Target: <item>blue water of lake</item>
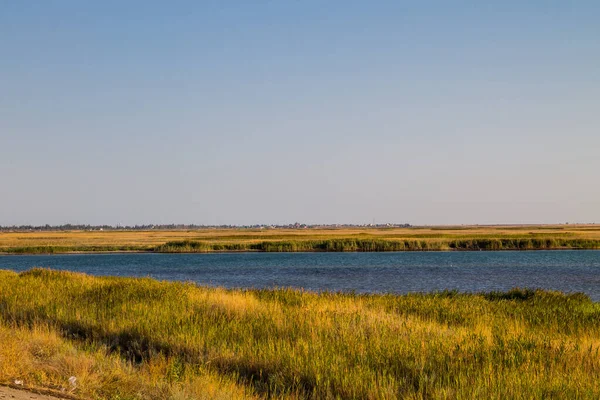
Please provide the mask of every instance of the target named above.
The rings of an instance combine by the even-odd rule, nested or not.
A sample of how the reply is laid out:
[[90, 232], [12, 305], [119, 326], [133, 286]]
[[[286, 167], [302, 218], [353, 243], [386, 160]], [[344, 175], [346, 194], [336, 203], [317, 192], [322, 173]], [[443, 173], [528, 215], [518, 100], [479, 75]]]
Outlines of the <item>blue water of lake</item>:
[[94, 275], [149, 277], [164, 280], [192, 281], [202, 285], [219, 286], [230, 288], [256, 288], [291, 287], [317, 291], [354, 291], [362, 293], [393, 293], [428, 292], [448, 289], [469, 292], [508, 290], [512, 288], [539, 288], [569, 292], [584, 292], [595, 301], [600, 301], [600, 250], [578, 251], [423, 252], [357, 253], [222, 253], [200, 254], [155, 254], [149, 253], [0, 256], [0, 269], [23, 271], [35, 266], [82, 272]]

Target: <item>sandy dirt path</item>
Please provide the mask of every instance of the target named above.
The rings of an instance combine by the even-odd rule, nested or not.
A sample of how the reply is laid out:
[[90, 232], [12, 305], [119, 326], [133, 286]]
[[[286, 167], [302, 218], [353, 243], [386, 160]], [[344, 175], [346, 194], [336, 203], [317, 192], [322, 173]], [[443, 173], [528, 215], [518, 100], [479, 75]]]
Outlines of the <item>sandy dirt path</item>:
[[24, 390], [18, 390], [3, 386], [0, 386], [0, 400], [65, 400], [56, 397], [45, 395], [35, 393]]

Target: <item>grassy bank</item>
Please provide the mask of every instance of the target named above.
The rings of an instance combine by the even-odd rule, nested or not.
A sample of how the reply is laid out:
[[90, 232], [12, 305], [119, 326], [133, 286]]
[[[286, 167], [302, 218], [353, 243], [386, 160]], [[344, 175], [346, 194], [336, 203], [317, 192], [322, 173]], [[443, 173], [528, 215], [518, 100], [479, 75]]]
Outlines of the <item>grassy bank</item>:
[[1, 249], [0, 253], [11, 254], [54, 254], [77, 253], [123, 252], [148, 252], [153, 251], [153, 247], [143, 246], [119, 245], [108, 245], [92, 246], [84, 245], [62, 246], [44, 245], [46, 246], [27, 246], [13, 247]]
[[412, 239], [399, 240], [389, 239], [342, 239], [308, 240], [271, 241], [251, 242], [215, 243], [189, 240], [168, 242], [153, 248], [153, 252], [172, 253], [184, 253], [230, 251], [290, 252], [375, 252], [398, 251], [437, 251], [460, 250], [466, 251], [493, 250], [538, 250], [561, 249], [600, 249], [600, 240], [596, 239], [562, 238], [545, 238], [511, 238], [457, 239], [418, 240]]
[[[24, 273], [0, 272], [0, 383], [21, 379], [27, 384], [66, 390], [83, 397], [126, 399], [200, 398], [202, 393], [218, 398], [450, 398], [600, 398], [600, 305], [582, 296], [540, 291], [517, 290], [506, 293], [466, 294], [451, 293], [396, 295], [317, 294], [292, 290], [265, 290], [235, 291], [147, 279], [101, 278], [79, 274], [36, 269]], [[69, 387], [68, 376], [77, 376], [77, 387]]]
[[263, 251], [267, 252], [310, 251], [427, 251], [450, 250], [523, 250], [546, 249], [600, 249], [600, 225], [556, 225], [552, 226], [477, 226], [388, 228], [290, 229], [214, 229], [167, 231], [80, 231], [0, 232], [0, 254], [47, 254], [81, 252], [125, 252], [129, 251], [152, 252]]

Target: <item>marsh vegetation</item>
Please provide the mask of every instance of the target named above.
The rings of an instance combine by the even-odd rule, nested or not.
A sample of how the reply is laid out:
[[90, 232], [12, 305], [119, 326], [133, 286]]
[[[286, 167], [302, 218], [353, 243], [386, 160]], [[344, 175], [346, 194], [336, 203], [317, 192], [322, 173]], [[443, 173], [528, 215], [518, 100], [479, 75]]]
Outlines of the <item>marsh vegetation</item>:
[[[19, 273], [0, 270], [0, 383], [20, 379], [27, 385], [69, 390], [75, 395], [92, 398], [137, 399], [192, 398], [416, 398], [600, 398], [600, 305], [583, 295], [516, 289], [505, 293], [464, 294], [453, 292], [400, 295], [362, 295], [347, 293], [314, 293], [297, 290], [230, 290], [200, 287], [190, 283], [164, 282], [148, 279], [99, 277], [40, 269]], [[76, 375], [78, 387], [69, 389], [68, 378]]]
[[600, 240], [575, 238], [568, 239], [562, 238], [490, 238], [425, 240], [411, 239], [355, 239], [349, 238], [341, 239], [307, 240], [269, 241], [251, 242], [215, 243], [189, 240], [168, 242], [153, 248], [154, 252], [172, 253], [181, 252], [187, 253], [202, 252], [229, 251], [293, 252], [313, 252], [317, 251], [334, 252], [375, 252], [398, 251], [438, 251], [461, 250], [465, 251], [492, 250], [538, 250], [561, 249], [595, 249], [600, 248]]

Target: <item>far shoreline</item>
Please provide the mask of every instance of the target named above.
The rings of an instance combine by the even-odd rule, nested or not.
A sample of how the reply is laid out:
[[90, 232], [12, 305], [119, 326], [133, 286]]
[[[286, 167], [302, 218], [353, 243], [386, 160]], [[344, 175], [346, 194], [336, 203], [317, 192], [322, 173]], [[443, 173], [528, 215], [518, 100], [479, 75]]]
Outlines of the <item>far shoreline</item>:
[[482, 249], [478, 250], [468, 249], [433, 249], [411, 250], [373, 251], [363, 251], [359, 250], [351, 251], [301, 250], [303, 251], [274, 251], [252, 250], [224, 250], [202, 251], [178, 251], [168, 252], [140, 250], [122, 251], [77, 251], [55, 252], [45, 252], [41, 253], [35, 252], [0, 252], [0, 256], [41, 256], [64, 255], [103, 255], [116, 254], [161, 254], [165, 255], [182, 254], [239, 254], [243, 253], [280, 254], [285, 253], [289, 254], [316, 253], [442, 253], [446, 252], [451, 253], [480, 252], [520, 252], [553, 251], [600, 251], [600, 248], [544, 248], [534, 249]]
[[577, 250], [600, 249], [600, 225], [565, 225], [547, 226], [543, 225], [525, 226], [476, 226], [400, 227], [387, 228], [367, 227], [325, 228], [247, 229], [151, 230], [129, 231], [74, 231], [0, 232], [0, 255], [98, 254], [172, 253], [193, 254], [197, 253], [316, 252], [352, 252], [495, 251], [560, 250]]

